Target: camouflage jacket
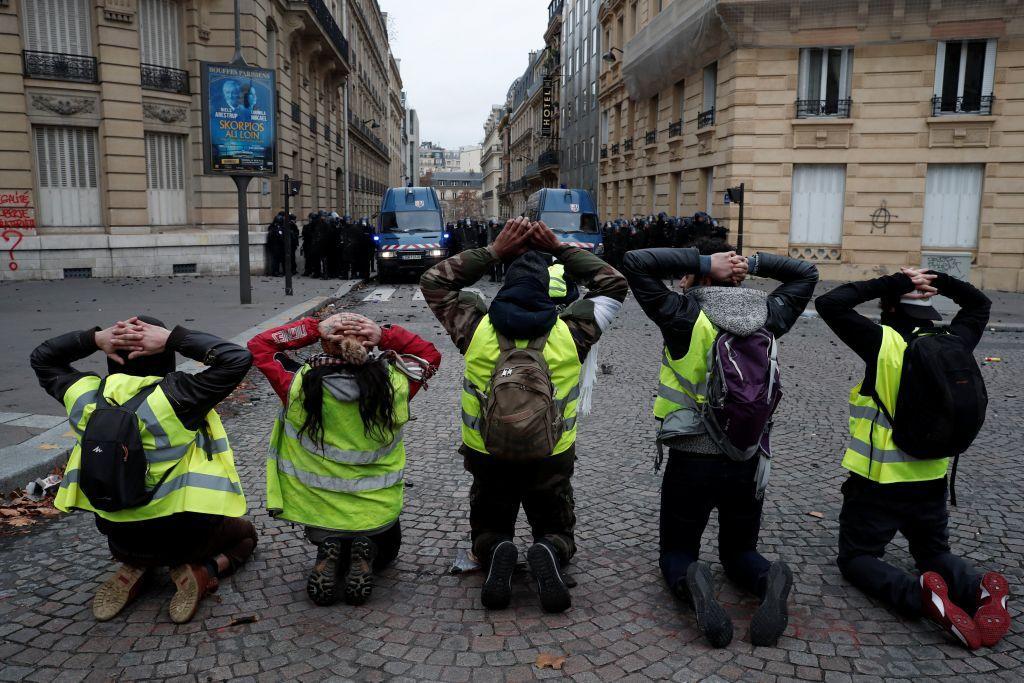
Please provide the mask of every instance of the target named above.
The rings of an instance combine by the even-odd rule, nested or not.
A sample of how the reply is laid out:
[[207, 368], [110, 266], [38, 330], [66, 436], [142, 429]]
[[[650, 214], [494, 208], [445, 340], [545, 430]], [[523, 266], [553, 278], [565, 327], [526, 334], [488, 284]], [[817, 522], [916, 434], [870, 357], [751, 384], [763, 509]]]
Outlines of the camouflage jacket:
[[[420, 286], [426, 301], [461, 353], [465, 353], [481, 320], [487, 315], [488, 307], [478, 294], [464, 290], [488, 273], [497, 260], [491, 247], [468, 250], [446, 260], [430, 269], [422, 276]], [[605, 320], [604, 328], [618, 311], [628, 292], [628, 287], [624, 276], [597, 256], [577, 247], [563, 246], [556, 256], [565, 267], [566, 272], [579, 285], [589, 289], [586, 297], [567, 306], [559, 315], [567, 324], [576, 345], [581, 362], [603, 333], [599, 320]]]

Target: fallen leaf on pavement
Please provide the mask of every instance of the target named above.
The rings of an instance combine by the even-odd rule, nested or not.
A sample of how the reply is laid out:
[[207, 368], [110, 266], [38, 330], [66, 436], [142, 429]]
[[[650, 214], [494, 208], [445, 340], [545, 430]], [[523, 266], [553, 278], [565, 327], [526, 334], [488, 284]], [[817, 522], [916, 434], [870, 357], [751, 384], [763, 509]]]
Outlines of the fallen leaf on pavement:
[[539, 653], [536, 659], [535, 666], [540, 669], [548, 668], [560, 671], [566, 659], [565, 655], [558, 655], [551, 653]]
[[814, 511], [812, 511], [807, 513], [808, 515], [816, 518], [821, 519], [825, 516], [822, 512]]
[[38, 446], [39, 449], [46, 450], [53, 450], [61, 447], [57, 444], [45, 443]]

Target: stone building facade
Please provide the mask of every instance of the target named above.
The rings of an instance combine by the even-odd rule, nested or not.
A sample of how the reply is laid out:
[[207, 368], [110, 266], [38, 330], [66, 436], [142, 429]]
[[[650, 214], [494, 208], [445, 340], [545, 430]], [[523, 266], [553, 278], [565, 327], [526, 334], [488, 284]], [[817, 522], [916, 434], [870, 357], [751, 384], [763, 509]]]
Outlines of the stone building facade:
[[[0, 5], [0, 82], [0, 128], [6, 141], [0, 159], [0, 208], [9, 240], [19, 233], [10, 263], [0, 267], [2, 279], [159, 275], [177, 273], [229, 273], [238, 271], [237, 190], [229, 178], [203, 175], [199, 61], [230, 62], [234, 51], [233, 0], [10, 0]], [[281, 207], [282, 177], [287, 174], [302, 181], [302, 192], [292, 200], [292, 211], [301, 217], [318, 208], [371, 215], [389, 178], [391, 158], [399, 159], [366, 120], [394, 121], [387, 35], [376, 0], [251, 0], [241, 4], [240, 32], [243, 56], [250, 65], [275, 69], [278, 92], [278, 176], [251, 181], [248, 191], [250, 259], [254, 272], [262, 271], [265, 226]]]
[[480, 220], [483, 214], [482, 187], [483, 175], [478, 172], [452, 171], [439, 171], [431, 174], [427, 185], [434, 188], [440, 201], [445, 221], [452, 221], [468, 218]]
[[483, 217], [487, 219], [498, 218], [501, 214], [499, 203], [499, 188], [502, 183], [502, 160], [503, 152], [499, 124], [504, 112], [502, 105], [492, 105], [488, 118], [484, 125], [484, 138], [481, 161], [482, 183]]
[[509, 117], [501, 122], [508, 130], [508, 170], [505, 175], [506, 181], [499, 194], [500, 199], [507, 207], [508, 215], [517, 215], [523, 211], [529, 195], [542, 187], [558, 187], [557, 119], [552, 112], [547, 123], [549, 130], [545, 130], [545, 93], [549, 96], [557, 91], [556, 79], [547, 80], [558, 68], [557, 55], [546, 49], [528, 53], [528, 68], [510, 87], [506, 103]]
[[[859, 277], [909, 264], [931, 263], [989, 288], [1024, 291], [1024, 15], [1019, 3], [983, 0], [972, 2], [776, 2], [605, 0], [600, 11], [606, 62], [600, 77], [601, 141], [600, 211], [607, 217], [654, 213], [686, 214], [705, 209], [735, 229], [737, 208], [723, 204], [724, 189], [744, 182], [746, 191], [744, 250], [766, 249], [816, 261], [826, 279]], [[688, 44], [690, 51], [671, 51], [664, 46]]]

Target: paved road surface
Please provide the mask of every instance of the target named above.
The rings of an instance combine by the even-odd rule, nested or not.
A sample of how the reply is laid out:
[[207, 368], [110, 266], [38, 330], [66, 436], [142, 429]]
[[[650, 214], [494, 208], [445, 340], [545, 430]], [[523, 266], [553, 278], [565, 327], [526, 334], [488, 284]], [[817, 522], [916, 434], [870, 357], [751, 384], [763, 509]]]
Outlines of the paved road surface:
[[[407, 326], [438, 344], [446, 356], [440, 373], [414, 402], [415, 421], [407, 429], [410, 486], [402, 521], [405, 540], [397, 565], [383, 573], [367, 606], [315, 608], [303, 590], [314, 553], [298, 530], [264, 515], [263, 457], [278, 399], [258, 374], [222, 410], [261, 539], [254, 560], [205, 603], [192, 624], [173, 626], [165, 610], [172, 588], [163, 574], [157, 588], [108, 624], [95, 624], [88, 608], [92, 593], [110, 569], [109, 557], [89, 517], [81, 513], [51, 522], [19, 537], [0, 538], [0, 680], [287, 679], [492, 681], [566, 677], [579, 681], [672, 679], [676, 680], [853, 681], [943, 679], [1020, 681], [1024, 675], [1024, 630], [1019, 621], [1000, 646], [971, 655], [927, 622], [907, 622], [845, 584], [834, 564], [848, 390], [862, 370], [852, 353], [838, 346], [820, 320], [803, 320], [782, 342], [785, 396], [777, 421], [775, 466], [766, 504], [762, 548], [769, 557], [788, 560], [796, 572], [789, 631], [776, 648], [752, 648], [745, 633], [755, 602], [728, 585], [716, 561], [716, 523], [707, 530], [705, 556], [711, 562], [738, 636], [727, 650], [715, 651], [703, 643], [690, 613], [672, 599], [656, 570], [659, 478], [653, 471], [651, 404], [657, 375], [660, 336], [631, 300], [601, 346], [601, 361], [612, 367], [597, 389], [594, 415], [582, 422], [576, 479], [579, 553], [570, 571], [578, 582], [571, 609], [563, 615], [543, 615], [525, 574], [516, 577], [512, 609], [488, 614], [479, 607], [480, 576], [447, 574], [456, 550], [468, 548], [467, 497], [470, 480], [458, 459], [458, 392], [463, 363], [411, 285], [401, 284], [351, 293], [343, 305], [365, 314]], [[987, 335], [977, 355], [1004, 357], [1004, 362], [983, 367], [991, 399], [988, 423], [973, 449], [962, 459], [958, 487], [960, 502], [950, 522], [954, 548], [980, 565], [1005, 571], [1019, 595], [1024, 575], [1024, 508], [1021, 504], [1024, 413], [1019, 397], [1024, 338], [1019, 332]], [[563, 671], [540, 670], [532, 666], [539, 652], [567, 655]], [[233, 616], [258, 614], [259, 623], [230, 627]], [[906, 545], [899, 542], [891, 557], [910, 568]], [[482, 283], [483, 294], [493, 295], [494, 285]], [[524, 548], [528, 538], [522, 526], [518, 540]]]

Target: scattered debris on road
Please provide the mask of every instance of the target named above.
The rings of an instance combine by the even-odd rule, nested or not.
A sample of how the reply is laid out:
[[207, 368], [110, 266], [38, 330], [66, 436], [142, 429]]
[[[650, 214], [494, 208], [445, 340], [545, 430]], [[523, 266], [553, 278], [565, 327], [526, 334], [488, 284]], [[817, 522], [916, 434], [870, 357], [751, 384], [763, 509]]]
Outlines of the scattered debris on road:
[[562, 655], [558, 655], [551, 653], [539, 653], [535, 662], [535, 666], [540, 669], [550, 668], [556, 670], [561, 670], [566, 660], [566, 656]]

